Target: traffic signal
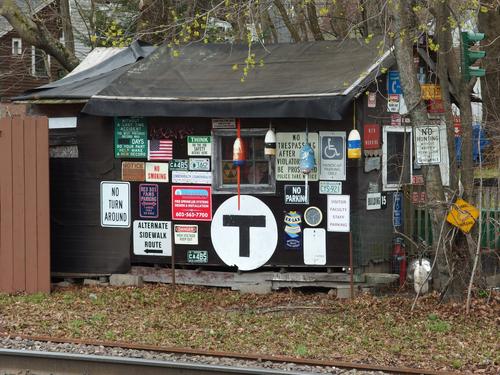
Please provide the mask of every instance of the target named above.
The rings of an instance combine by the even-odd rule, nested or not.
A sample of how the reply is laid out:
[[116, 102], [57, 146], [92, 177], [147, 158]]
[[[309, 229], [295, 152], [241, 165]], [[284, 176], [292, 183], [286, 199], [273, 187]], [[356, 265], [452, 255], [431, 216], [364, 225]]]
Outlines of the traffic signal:
[[479, 51], [470, 49], [475, 43], [480, 41], [484, 39], [485, 37], [484, 33], [462, 32], [462, 74], [465, 80], [465, 81], [469, 81], [472, 76], [477, 77], [483, 77], [485, 74], [485, 69], [480, 68], [472, 66], [476, 60], [485, 57], [486, 53], [485, 51]]

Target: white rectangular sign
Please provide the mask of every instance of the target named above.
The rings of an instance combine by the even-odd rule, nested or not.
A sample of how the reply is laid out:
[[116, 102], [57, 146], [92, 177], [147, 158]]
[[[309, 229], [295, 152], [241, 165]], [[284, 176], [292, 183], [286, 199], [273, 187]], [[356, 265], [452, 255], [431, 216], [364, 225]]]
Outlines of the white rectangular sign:
[[[306, 132], [302, 133], [276, 133], [277, 143], [276, 166], [276, 179], [279, 181], [305, 181], [305, 175], [301, 172], [299, 164], [300, 158], [300, 151], [306, 142]], [[319, 154], [318, 150], [319, 138], [318, 133], [308, 133], [308, 140], [314, 151], [315, 160], [318, 164], [319, 158]], [[318, 165], [310, 173], [308, 179], [310, 181], [318, 181]]]
[[180, 245], [198, 245], [198, 225], [174, 225], [174, 243]]
[[325, 229], [321, 228], [304, 228], [304, 264], [309, 265], [326, 265], [326, 233]]
[[350, 195], [327, 195], [327, 230], [331, 232], [350, 232]]
[[440, 164], [441, 160], [440, 131], [438, 125], [430, 125], [426, 126], [416, 126], [414, 135], [416, 151], [416, 160], [418, 164], [425, 165]]
[[133, 251], [135, 255], [160, 256], [171, 256], [172, 252], [171, 227], [171, 221], [149, 221], [135, 220], [133, 224]]
[[319, 132], [320, 144], [321, 149], [320, 154], [320, 179], [325, 180], [335, 180], [346, 181], [346, 132], [336, 131], [334, 132]]
[[101, 227], [113, 227], [130, 228], [130, 182], [102, 181], [100, 186], [101, 206]]
[[145, 180], [148, 182], [169, 182], [169, 163], [162, 163], [146, 162], [145, 169]]
[[212, 184], [212, 172], [190, 171], [172, 171], [172, 183], [179, 184]]
[[366, 209], [369, 210], [374, 210], [381, 209], [382, 205], [382, 194], [379, 192], [375, 193], [367, 193], [366, 204]]

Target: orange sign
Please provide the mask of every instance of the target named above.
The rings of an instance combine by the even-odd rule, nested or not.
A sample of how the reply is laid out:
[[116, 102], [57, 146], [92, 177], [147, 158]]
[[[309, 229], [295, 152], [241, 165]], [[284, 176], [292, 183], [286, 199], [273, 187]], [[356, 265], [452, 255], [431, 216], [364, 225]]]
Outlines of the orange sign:
[[451, 224], [461, 229], [464, 233], [468, 233], [471, 229], [475, 223], [479, 216], [479, 210], [462, 199], [458, 198], [452, 206], [450, 211], [447, 217], [447, 221]]
[[145, 181], [145, 162], [131, 162], [127, 161], [122, 163], [122, 181]]
[[422, 99], [425, 100], [434, 100], [438, 99], [440, 100], [442, 99], [441, 92], [441, 88], [439, 85], [433, 84], [421, 84]]

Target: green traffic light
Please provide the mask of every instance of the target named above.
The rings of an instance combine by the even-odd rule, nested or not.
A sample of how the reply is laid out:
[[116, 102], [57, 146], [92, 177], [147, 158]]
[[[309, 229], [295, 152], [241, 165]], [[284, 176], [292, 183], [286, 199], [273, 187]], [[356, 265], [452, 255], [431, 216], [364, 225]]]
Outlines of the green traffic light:
[[476, 60], [483, 58], [487, 55], [485, 51], [472, 50], [468, 48], [472, 47], [476, 42], [482, 41], [485, 37], [485, 33], [475, 33], [470, 31], [461, 33], [462, 39], [462, 73], [465, 80], [469, 81], [471, 77], [483, 77], [485, 74], [485, 69], [480, 68], [472, 66]]

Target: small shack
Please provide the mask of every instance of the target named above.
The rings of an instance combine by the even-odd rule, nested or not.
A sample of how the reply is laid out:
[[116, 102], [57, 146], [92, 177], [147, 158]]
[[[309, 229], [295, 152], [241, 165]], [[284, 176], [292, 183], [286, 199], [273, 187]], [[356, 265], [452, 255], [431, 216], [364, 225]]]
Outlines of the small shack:
[[[398, 79], [390, 69], [395, 61], [391, 51], [376, 41], [345, 40], [273, 45], [194, 44], [174, 50], [164, 44], [139, 61], [103, 73], [109, 80], [96, 75], [86, 78], [84, 70], [63, 85], [64, 80], [17, 99], [30, 102], [32, 113], [42, 113], [52, 119], [75, 118], [72, 141], [76, 152], [68, 157], [60, 155], [51, 159], [52, 272], [63, 274], [104, 274], [128, 272], [133, 265], [171, 266], [173, 254], [176, 266], [233, 271], [280, 269], [303, 271], [346, 271], [349, 265], [349, 248], [353, 249], [355, 274], [373, 271], [390, 272], [393, 252], [393, 226], [402, 226], [402, 194], [397, 191], [400, 181], [410, 183], [414, 172], [411, 131], [405, 120]], [[307, 143], [312, 146], [316, 165], [306, 177], [299, 167], [301, 149]], [[348, 135], [354, 128], [361, 134], [361, 158], [348, 159]], [[239, 132], [246, 147], [245, 163], [238, 170], [233, 161], [233, 145]], [[266, 137], [270, 129], [276, 138], [276, 156], [265, 155]]]

